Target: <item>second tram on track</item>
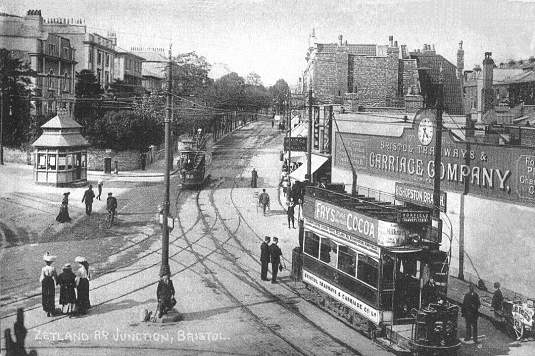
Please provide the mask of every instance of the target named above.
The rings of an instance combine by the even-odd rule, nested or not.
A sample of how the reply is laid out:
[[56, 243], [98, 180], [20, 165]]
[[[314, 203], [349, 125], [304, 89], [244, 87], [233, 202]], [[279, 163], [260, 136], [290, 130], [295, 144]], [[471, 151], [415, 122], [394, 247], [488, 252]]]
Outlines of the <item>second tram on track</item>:
[[366, 332], [370, 337], [385, 340], [397, 354], [439, 355], [455, 355], [460, 344], [457, 335], [458, 307], [446, 301], [448, 271], [449, 267], [447, 254], [438, 249], [440, 241], [427, 239], [430, 219], [430, 211], [385, 203], [361, 195], [357, 196], [307, 186], [303, 204], [304, 228], [299, 255], [302, 266], [302, 279], [309, 291], [309, 298], [321, 307], [336, 314], [357, 329]]
[[202, 134], [200, 131], [197, 135], [184, 137], [179, 141], [178, 148], [179, 153], [178, 168], [182, 185], [185, 188], [197, 188], [202, 187], [208, 177], [212, 159], [212, 141], [210, 136]]

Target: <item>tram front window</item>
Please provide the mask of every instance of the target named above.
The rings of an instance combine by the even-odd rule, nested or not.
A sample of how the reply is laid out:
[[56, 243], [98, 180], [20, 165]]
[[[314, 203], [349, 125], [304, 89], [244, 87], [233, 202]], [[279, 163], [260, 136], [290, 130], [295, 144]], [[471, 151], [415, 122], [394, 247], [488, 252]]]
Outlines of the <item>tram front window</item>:
[[305, 253], [313, 257], [318, 258], [319, 250], [319, 237], [311, 232], [307, 231], [305, 232], [304, 251]]
[[321, 240], [320, 251], [320, 260], [330, 265], [336, 269], [337, 263], [338, 245], [328, 238], [323, 238], [322, 236]]
[[357, 275], [357, 279], [358, 279], [367, 284], [371, 286], [376, 287], [378, 282], [378, 262], [375, 260], [367, 256], [359, 254], [358, 259]]
[[352, 276], [356, 276], [356, 265], [357, 253], [350, 248], [346, 246], [340, 245], [339, 247], [338, 262], [338, 269]]

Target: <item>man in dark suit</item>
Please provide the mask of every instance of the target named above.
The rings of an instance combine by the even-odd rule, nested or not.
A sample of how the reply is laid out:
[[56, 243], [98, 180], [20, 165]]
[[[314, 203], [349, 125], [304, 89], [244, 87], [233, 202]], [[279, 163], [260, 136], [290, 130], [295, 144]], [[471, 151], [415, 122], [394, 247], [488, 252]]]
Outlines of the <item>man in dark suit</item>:
[[479, 315], [478, 310], [480, 306], [480, 300], [478, 295], [475, 291], [475, 287], [473, 283], [470, 283], [469, 288], [469, 293], [465, 294], [462, 306], [462, 315], [465, 319], [466, 323], [466, 336], [465, 341], [469, 342], [472, 337], [472, 330], [473, 332], [473, 339], [476, 344], [477, 342], [477, 320]]
[[278, 270], [280, 262], [280, 258], [282, 255], [281, 249], [277, 246], [278, 241], [278, 237], [273, 237], [273, 243], [269, 246], [271, 259], [272, 269], [272, 279], [271, 283], [275, 284], [279, 282], [277, 282], [277, 278]]
[[269, 280], [267, 277], [268, 265], [270, 261], [270, 250], [269, 246], [270, 238], [269, 236], [265, 236], [265, 240], [261, 245], [261, 253], [260, 257], [261, 265], [261, 278], [264, 282]]
[[93, 200], [95, 196], [95, 195], [92, 189], [92, 185], [89, 185], [89, 187], [84, 193], [82, 200], [82, 202], [85, 202], [86, 208], [86, 213], [88, 216], [91, 215], [92, 209]]

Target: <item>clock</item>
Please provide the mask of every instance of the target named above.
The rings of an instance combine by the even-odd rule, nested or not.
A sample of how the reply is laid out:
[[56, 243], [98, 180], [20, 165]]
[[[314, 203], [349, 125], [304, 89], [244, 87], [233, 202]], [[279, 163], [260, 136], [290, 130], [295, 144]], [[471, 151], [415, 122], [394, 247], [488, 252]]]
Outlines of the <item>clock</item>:
[[423, 118], [420, 122], [418, 128], [418, 137], [421, 144], [426, 146], [430, 144], [433, 138], [434, 132], [434, 125], [432, 120], [428, 118]]

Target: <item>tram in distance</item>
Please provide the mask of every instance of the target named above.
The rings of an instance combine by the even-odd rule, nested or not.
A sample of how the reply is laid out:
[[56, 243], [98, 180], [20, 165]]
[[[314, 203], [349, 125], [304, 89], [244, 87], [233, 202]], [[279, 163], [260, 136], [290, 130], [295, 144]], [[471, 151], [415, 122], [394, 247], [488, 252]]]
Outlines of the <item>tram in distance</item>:
[[438, 355], [456, 355], [460, 344], [457, 334], [458, 306], [449, 303], [446, 299], [449, 264], [447, 253], [439, 250], [440, 238], [430, 233], [430, 211], [423, 207], [396, 205], [360, 195], [356, 196], [315, 187], [306, 187], [303, 206], [304, 228], [299, 256], [302, 264], [302, 279], [307, 288], [307, 297], [324, 309], [335, 314], [356, 329], [385, 344], [397, 354]]
[[178, 171], [179, 169], [181, 183], [183, 188], [198, 188], [202, 187], [208, 177], [209, 170], [212, 160], [212, 144], [210, 135], [204, 135], [201, 130], [195, 135], [182, 137], [178, 144], [179, 159], [178, 160]]

